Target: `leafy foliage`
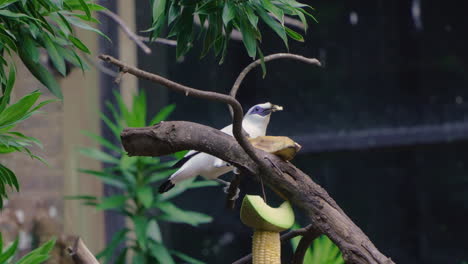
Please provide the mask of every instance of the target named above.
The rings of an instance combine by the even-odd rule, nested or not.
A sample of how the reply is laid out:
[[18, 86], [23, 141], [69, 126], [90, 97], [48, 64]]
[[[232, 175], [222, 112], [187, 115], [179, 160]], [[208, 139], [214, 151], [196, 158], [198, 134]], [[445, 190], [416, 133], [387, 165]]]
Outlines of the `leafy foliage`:
[[[212, 181], [195, 181], [191, 179], [179, 184], [169, 192], [161, 195], [153, 192], [152, 185], [166, 178], [175, 171], [170, 168], [176, 161], [163, 161], [159, 158], [145, 157], [128, 157], [120, 147], [120, 133], [124, 127], [141, 127], [155, 124], [166, 119], [174, 109], [174, 105], [170, 105], [164, 108], [147, 122], [146, 98], [144, 93], [134, 96], [133, 106], [130, 110], [124, 103], [120, 95], [115, 93], [118, 103], [117, 108], [108, 102], [107, 106], [113, 114], [112, 118], [102, 115], [102, 119], [111, 130], [118, 144], [112, 142], [98, 135], [88, 132], [84, 132], [103, 147], [110, 150], [112, 155], [95, 148], [80, 148], [80, 153], [94, 159], [108, 164], [109, 166], [100, 171], [80, 169], [80, 171], [94, 176], [106, 183], [122, 190], [122, 194], [99, 198], [91, 196], [76, 196], [67, 198], [82, 200], [85, 205], [93, 206], [100, 210], [112, 210], [127, 217], [133, 224], [133, 228], [125, 228], [114, 234], [113, 239], [98, 256], [104, 258], [108, 264], [113, 256], [118, 256], [117, 263], [123, 263], [128, 253], [133, 252], [133, 263], [175, 263], [174, 256], [188, 263], [203, 263], [179, 252], [171, 250], [164, 246], [159, 226], [160, 221], [188, 224], [194, 226], [211, 222], [212, 218], [208, 215], [179, 208], [170, 200], [188, 189], [218, 185]], [[117, 253], [118, 245], [125, 241], [131, 246]], [[176, 153], [173, 158], [180, 158], [185, 153]]]
[[[341, 253], [338, 247], [326, 236], [322, 235], [314, 240], [310, 248], [308, 248], [304, 257], [304, 263], [316, 263], [339, 264], [343, 264], [345, 263]], [[301, 237], [296, 237], [291, 240], [292, 247], [295, 251], [300, 241]], [[296, 224], [292, 229], [297, 229], [300, 227]]]
[[230, 35], [233, 29], [241, 31], [244, 45], [250, 57], [255, 58], [258, 52], [261, 58], [260, 44], [262, 37], [259, 27], [259, 22], [264, 23], [276, 33], [288, 48], [288, 37], [298, 41], [304, 41], [302, 35], [285, 26], [284, 22], [285, 16], [298, 17], [307, 29], [307, 17], [315, 19], [306, 9], [313, 10], [311, 6], [292, 0], [175, 0], [171, 1], [165, 0], [152, 0], [153, 20], [150, 30], [152, 38], [159, 37], [166, 24], [169, 28], [168, 37], [175, 37], [177, 41], [177, 57], [183, 56], [189, 51], [195, 38], [193, 22], [195, 18], [199, 19], [201, 25], [208, 23], [208, 27], [201, 27], [199, 35], [204, 35], [204, 45], [202, 53], [203, 58], [212, 48], [217, 56], [221, 55], [221, 63], [226, 55]]
[[[37, 113], [40, 108], [54, 100], [44, 101], [36, 104], [41, 94], [38, 90], [23, 97], [13, 104], [9, 104], [11, 92], [15, 81], [15, 74], [14, 67], [10, 67], [9, 77], [2, 96], [0, 98], [0, 154], [6, 154], [14, 152], [22, 152], [30, 156], [31, 158], [43, 161], [41, 158], [33, 154], [29, 149], [30, 146], [35, 145], [42, 147], [41, 143], [37, 139], [25, 135], [19, 132], [13, 131], [16, 125]], [[0, 163], [0, 208], [2, 207], [4, 198], [7, 198], [6, 185], [19, 191], [19, 185], [15, 173]]]
[[53, 248], [55, 244], [55, 240], [53, 239], [45, 243], [38, 248], [32, 251], [14, 263], [12, 260], [16, 252], [18, 245], [18, 238], [8, 247], [4, 249], [3, 244], [1, 233], [0, 234], [0, 263], [5, 264], [13, 263], [20, 264], [39, 264], [45, 262], [49, 257], [49, 253]]
[[85, 22], [99, 22], [91, 16], [91, 11], [105, 9], [89, 0], [0, 0], [0, 85], [4, 91], [8, 81], [5, 70], [7, 63], [4, 55], [17, 53], [30, 72], [55, 95], [61, 99], [62, 94], [59, 86], [52, 74], [40, 63], [40, 48], [45, 48], [55, 69], [62, 75], [66, 75], [66, 61], [84, 70], [87, 67], [78, 54], [77, 49], [88, 54], [90, 49], [75, 36], [73, 26], [96, 32], [104, 36], [100, 31], [90, 26]]

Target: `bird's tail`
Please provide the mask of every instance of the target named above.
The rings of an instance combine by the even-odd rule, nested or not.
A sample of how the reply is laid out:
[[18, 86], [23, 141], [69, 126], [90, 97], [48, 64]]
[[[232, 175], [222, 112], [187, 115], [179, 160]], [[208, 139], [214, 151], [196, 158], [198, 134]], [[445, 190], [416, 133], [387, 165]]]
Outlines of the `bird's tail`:
[[176, 185], [169, 179], [167, 180], [163, 183], [160, 186], [158, 191], [160, 192], [158, 193], [164, 193], [168, 191], [174, 187]]
[[170, 176], [167, 180], [160, 185], [159, 189], [159, 193], [164, 193], [168, 191], [174, 187], [177, 183], [184, 180], [195, 176], [192, 171], [181, 168]]

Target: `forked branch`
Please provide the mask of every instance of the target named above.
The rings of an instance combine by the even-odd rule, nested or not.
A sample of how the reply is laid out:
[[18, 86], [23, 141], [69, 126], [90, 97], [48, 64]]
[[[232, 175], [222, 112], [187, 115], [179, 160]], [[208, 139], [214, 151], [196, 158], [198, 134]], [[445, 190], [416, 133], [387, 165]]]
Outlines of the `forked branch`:
[[312, 181], [311, 177], [307, 175], [290, 163], [282, 160], [276, 156], [254, 148], [242, 134], [241, 126], [243, 113], [239, 102], [229, 95], [197, 90], [174, 82], [162, 77], [125, 64], [115, 58], [102, 54], [100, 58], [120, 67], [122, 71], [132, 74], [140, 78], [150, 80], [187, 95], [226, 103], [233, 107], [234, 113], [234, 133], [235, 139], [215, 129], [195, 123], [180, 121], [162, 122], [152, 127], [140, 128], [127, 128], [121, 134], [123, 146], [130, 156], [164, 156], [182, 150], [195, 150], [207, 153], [226, 161], [248, 175], [260, 175], [267, 185], [281, 194], [293, 204], [305, 211], [314, 228], [326, 235], [339, 247], [347, 263], [373, 263], [392, 264], [391, 260], [378, 251], [366, 235], [351, 220], [328, 194], [325, 190]]

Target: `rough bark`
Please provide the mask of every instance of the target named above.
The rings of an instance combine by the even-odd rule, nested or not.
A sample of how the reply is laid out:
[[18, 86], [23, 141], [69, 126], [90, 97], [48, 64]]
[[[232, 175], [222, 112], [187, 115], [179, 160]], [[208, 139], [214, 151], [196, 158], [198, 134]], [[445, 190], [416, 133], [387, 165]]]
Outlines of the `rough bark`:
[[182, 121], [175, 121], [171, 122], [163, 122], [151, 127], [141, 128], [126, 128], [121, 135], [123, 146], [130, 156], [161, 156], [173, 153], [178, 151], [191, 149], [208, 153], [224, 160], [232, 164], [248, 175], [260, 175], [268, 186], [278, 192], [296, 206], [305, 211], [315, 229], [329, 237], [340, 248], [346, 263], [395, 263], [382, 254], [362, 231], [343, 211], [321, 186], [312, 181], [311, 177], [307, 175], [290, 163], [284, 161], [273, 155], [260, 150], [255, 150], [256, 156], [266, 161], [271, 165], [267, 175], [261, 175], [265, 170], [261, 169], [256, 162], [252, 161], [235, 139], [215, 129], [200, 124]]

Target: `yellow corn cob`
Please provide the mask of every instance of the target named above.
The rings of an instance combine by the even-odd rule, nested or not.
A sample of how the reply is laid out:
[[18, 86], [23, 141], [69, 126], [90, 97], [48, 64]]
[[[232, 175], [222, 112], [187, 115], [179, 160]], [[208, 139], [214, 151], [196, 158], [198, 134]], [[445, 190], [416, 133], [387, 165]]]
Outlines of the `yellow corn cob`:
[[281, 249], [279, 232], [266, 231], [260, 230], [255, 230], [253, 237], [253, 245], [252, 249], [253, 259], [253, 264], [281, 264], [281, 259], [280, 255]]

